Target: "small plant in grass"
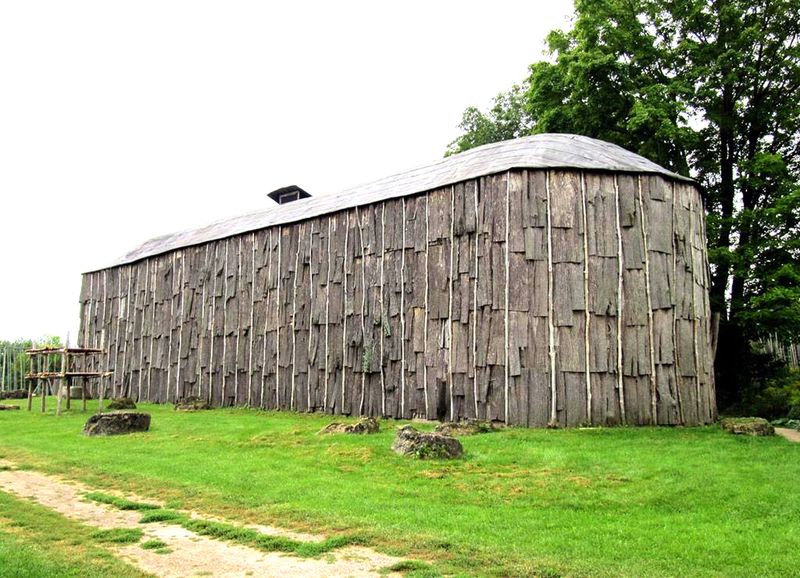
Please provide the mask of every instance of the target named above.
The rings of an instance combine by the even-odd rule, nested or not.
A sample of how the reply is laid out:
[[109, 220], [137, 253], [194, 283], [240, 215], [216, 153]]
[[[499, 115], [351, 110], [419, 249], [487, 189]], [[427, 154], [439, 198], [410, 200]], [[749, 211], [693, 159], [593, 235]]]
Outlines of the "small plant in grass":
[[172, 551], [168, 546], [168, 544], [159, 539], [150, 539], [141, 543], [140, 546], [143, 549], [147, 550], [151, 550], [158, 554], [166, 554]]
[[347, 535], [328, 538], [320, 542], [299, 542], [294, 551], [295, 554], [302, 557], [317, 557], [323, 554], [336, 549], [352, 545], [367, 545], [368, 541], [365, 537], [357, 535]]
[[781, 427], [793, 429], [800, 431], [800, 419], [781, 418], [771, 421], [772, 425], [776, 427]]
[[182, 521], [187, 518], [185, 515], [173, 510], [161, 509], [157, 509], [155, 510], [147, 511], [138, 522], [142, 524], [161, 522], [170, 522], [177, 523], [182, 525]]
[[168, 545], [160, 539], [150, 539], [141, 543], [140, 546], [142, 549], [151, 550], [156, 550], [166, 548]]
[[107, 543], [117, 543], [121, 544], [128, 543], [135, 543], [140, 541], [143, 535], [142, 530], [137, 528], [112, 528], [114, 529], [100, 530], [91, 534], [92, 538], [100, 542]]
[[412, 560], [404, 560], [381, 570], [381, 574], [387, 574], [391, 572], [401, 573], [408, 578], [439, 578], [442, 574], [430, 565], [424, 562]]

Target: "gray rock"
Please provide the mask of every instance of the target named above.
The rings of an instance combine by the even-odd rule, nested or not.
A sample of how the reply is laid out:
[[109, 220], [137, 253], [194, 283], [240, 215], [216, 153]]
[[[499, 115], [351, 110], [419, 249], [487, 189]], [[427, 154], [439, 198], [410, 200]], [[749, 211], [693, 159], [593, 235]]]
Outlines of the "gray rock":
[[328, 425], [319, 432], [321, 434], [332, 434], [336, 433], [357, 434], [369, 434], [378, 433], [380, 430], [380, 426], [377, 419], [370, 417], [360, 419], [356, 424], [347, 424], [335, 422]]
[[109, 402], [106, 406], [107, 409], [112, 410], [123, 410], [136, 409], [136, 405], [134, 401], [130, 398], [118, 398], [109, 400]]
[[720, 423], [722, 428], [730, 433], [739, 435], [762, 436], [771, 436], [775, 434], [774, 428], [766, 419], [754, 417], [748, 417], [744, 418], [725, 418]]
[[84, 391], [87, 399], [91, 398], [89, 392], [84, 390], [84, 387], [79, 385], [75, 385], [70, 387], [70, 397], [73, 399], [81, 399], [84, 395]]
[[141, 412], [125, 411], [116, 411], [114, 412], [99, 413], [90, 417], [84, 426], [83, 433], [88, 436], [99, 436], [118, 435], [149, 430], [151, 419], [150, 414]]
[[421, 459], [450, 459], [459, 457], [463, 455], [463, 447], [457, 439], [440, 433], [426, 433], [420, 432], [411, 426], [407, 425], [398, 429], [392, 448], [397, 453], [404, 455], [411, 455]]
[[189, 396], [175, 403], [174, 408], [177, 411], [190, 411], [209, 410], [213, 407], [205, 400], [195, 396]]

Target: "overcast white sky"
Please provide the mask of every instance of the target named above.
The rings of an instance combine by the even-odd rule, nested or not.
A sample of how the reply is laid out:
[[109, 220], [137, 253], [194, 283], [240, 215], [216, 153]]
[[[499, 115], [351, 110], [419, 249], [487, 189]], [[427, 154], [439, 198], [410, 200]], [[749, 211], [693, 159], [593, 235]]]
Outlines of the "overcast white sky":
[[0, 272], [0, 339], [71, 333], [77, 333], [81, 272], [105, 265], [148, 238], [271, 205], [266, 193], [281, 186], [296, 183], [315, 195], [327, 194], [440, 158], [457, 131], [463, 109], [472, 104], [485, 107], [496, 93], [525, 77], [528, 64], [542, 57], [546, 32], [566, 25], [573, 6], [570, 0], [465, 2], [295, 2], [46, 1], [0, 1]]

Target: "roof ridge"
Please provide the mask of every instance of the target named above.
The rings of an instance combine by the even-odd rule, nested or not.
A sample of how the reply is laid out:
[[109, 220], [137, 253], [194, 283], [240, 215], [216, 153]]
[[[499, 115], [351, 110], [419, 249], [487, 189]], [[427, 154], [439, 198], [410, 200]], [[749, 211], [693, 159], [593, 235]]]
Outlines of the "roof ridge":
[[178, 249], [221, 239], [272, 226], [291, 223], [363, 205], [420, 193], [467, 180], [516, 168], [543, 169], [554, 168], [658, 174], [674, 179], [694, 182], [618, 145], [585, 136], [565, 133], [541, 133], [516, 139], [487, 144], [444, 158], [331, 194], [324, 194], [217, 220], [209, 224], [155, 237], [144, 242], [108, 266], [91, 270], [95, 271], [130, 263]]

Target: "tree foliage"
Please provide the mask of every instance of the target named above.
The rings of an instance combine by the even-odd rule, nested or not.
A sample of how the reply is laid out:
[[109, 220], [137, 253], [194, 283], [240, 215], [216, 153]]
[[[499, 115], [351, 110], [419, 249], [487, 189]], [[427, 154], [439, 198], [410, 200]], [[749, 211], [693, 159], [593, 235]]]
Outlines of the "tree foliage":
[[7, 390], [25, 387], [25, 376], [30, 372], [30, 359], [25, 351], [33, 347], [61, 347], [61, 339], [57, 336], [43, 336], [35, 340], [27, 339], [20, 339], [13, 341], [6, 341], [0, 340], [0, 390]]
[[549, 132], [577, 133], [614, 142], [673, 170], [695, 177], [705, 191], [712, 279], [712, 306], [725, 319], [717, 360], [720, 368], [751, 339], [770, 334], [789, 340], [800, 338], [800, 73], [800, 0], [577, 0], [571, 29], [551, 32], [547, 39], [548, 60], [534, 63], [524, 84], [498, 96], [487, 116], [473, 108], [467, 110], [460, 128], [465, 132], [448, 147], [450, 153], [514, 135]]

